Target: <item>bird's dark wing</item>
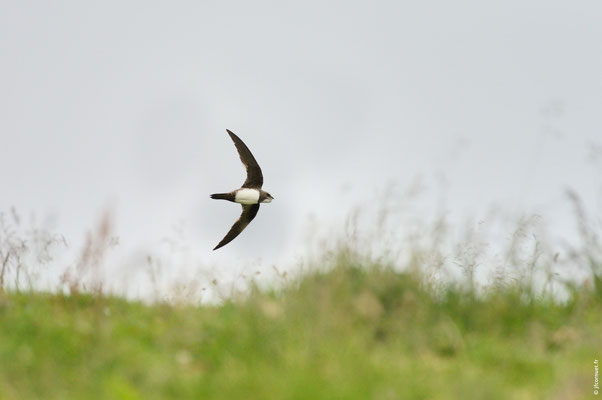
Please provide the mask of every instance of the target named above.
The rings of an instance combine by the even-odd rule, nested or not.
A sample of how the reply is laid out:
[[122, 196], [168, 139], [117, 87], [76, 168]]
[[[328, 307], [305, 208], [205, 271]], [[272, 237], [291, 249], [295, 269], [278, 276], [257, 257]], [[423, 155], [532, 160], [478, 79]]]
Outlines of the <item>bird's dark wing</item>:
[[263, 177], [261, 169], [249, 149], [239, 137], [229, 130], [227, 130], [237, 149], [241, 160], [247, 171], [247, 177], [242, 186], [244, 188], [261, 188], [263, 184]]
[[251, 205], [242, 205], [243, 211], [240, 217], [234, 224], [226, 235], [213, 250], [219, 249], [227, 244], [237, 237], [255, 217], [259, 209], [259, 204], [253, 204]]

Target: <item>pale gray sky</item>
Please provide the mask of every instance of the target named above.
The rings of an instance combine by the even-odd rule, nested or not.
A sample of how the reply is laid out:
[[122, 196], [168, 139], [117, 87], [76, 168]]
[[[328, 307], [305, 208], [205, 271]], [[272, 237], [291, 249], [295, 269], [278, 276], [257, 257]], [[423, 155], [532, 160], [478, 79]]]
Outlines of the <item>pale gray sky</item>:
[[[113, 209], [122, 253], [151, 246], [181, 228], [198, 258], [215, 266], [237, 260], [260, 260], [266, 264], [288, 258], [299, 248], [308, 215], [327, 222], [344, 215], [352, 206], [370, 198], [369, 190], [381, 190], [391, 181], [405, 187], [420, 175], [435, 197], [444, 191], [445, 205], [451, 214], [479, 213], [495, 204], [514, 210], [541, 213], [559, 221], [560, 231], [570, 218], [562, 190], [572, 186], [592, 208], [600, 198], [600, 164], [588, 161], [589, 145], [602, 142], [602, 6], [599, 1], [433, 1], [429, 2], [357, 1], [250, 2], [186, 1], [21, 2], [3, 0], [0, 26], [0, 211], [14, 206], [22, 212], [54, 217], [56, 229], [76, 244], [105, 208]], [[264, 171], [266, 189], [276, 197], [235, 241], [218, 252], [210, 252], [240, 213], [237, 205], [209, 200], [208, 194], [238, 188], [245, 174], [225, 129], [236, 132], [254, 153]], [[440, 189], [442, 175], [447, 189]]]

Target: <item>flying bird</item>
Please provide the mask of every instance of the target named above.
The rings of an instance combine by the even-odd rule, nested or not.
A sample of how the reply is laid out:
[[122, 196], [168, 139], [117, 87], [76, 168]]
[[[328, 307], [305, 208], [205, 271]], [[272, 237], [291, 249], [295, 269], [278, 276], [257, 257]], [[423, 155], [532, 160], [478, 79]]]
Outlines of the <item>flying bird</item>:
[[246, 169], [247, 177], [241, 188], [235, 190], [228, 193], [218, 193], [209, 195], [213, 199], [221, 199], [242, 204], [242, 213], [226, 235], [213, 250], [219, 249], [227, 244], [237, 237], [256, 216], [261, 203], [269, 203], [274, 199], [269, 193], [262, 190], [263, 179], [262, 171], [254, 157], [248, 148], [240, 138], [228, 129], [227, 132], [231, 138], [239, 154], [241, 160]]

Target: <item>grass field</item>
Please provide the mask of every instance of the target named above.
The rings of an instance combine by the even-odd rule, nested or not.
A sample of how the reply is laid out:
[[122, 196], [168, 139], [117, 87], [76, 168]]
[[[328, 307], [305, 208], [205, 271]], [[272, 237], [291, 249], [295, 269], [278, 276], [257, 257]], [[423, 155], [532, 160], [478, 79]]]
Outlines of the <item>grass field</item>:
[[594, 359], [602, 359], [602, 293], [599, 283], [569, 289], [569, 299], [560, 303], [544, 295], [538, 295], [519, 282], [491, 287], [478, 295], [469, 287], [458, 285], [434, 285], [418, 272], [397, 272], [387, 266], [358, 260], [344, 254], [333, 257], [322, 268], [305, 274], [274, 290], [251, 289], [249, 294], [229, 299], [218, 305], [145, 304], [108, 296], [84, 294], [66, 295], [7, 291], [0, 294], [0, 399], [283, 399], [593, 399]]

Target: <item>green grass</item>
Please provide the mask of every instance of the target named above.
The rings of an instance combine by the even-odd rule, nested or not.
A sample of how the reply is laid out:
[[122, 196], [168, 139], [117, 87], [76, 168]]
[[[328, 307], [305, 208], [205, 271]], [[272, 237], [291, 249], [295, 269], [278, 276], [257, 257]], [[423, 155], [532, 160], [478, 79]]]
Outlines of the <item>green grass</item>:
[[148, 305], [113, 297], [0, 292], [0, 399], [418, 399], [584, 399], [593, 397], [593, 360], [602, 357], [602, 304], [598, 289], [574, 290], [568, 302], [560, 304], [517, 286], [492, 288], [482, 296], [454, 286], [432, 288], [426, 279], [415, 273], [399, 273], [383, 266], [360, 266], [343, 256], [322, 272], [310, 273], [274, 292], [253, 288], [246, 297], [224, 301], [220, 306]]

